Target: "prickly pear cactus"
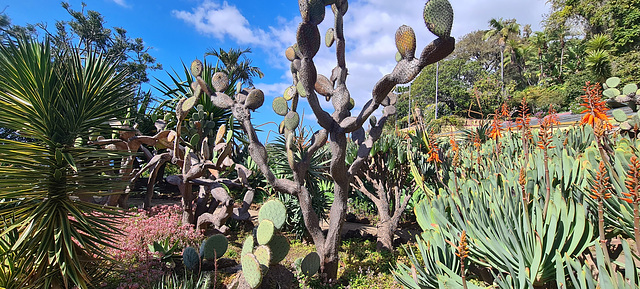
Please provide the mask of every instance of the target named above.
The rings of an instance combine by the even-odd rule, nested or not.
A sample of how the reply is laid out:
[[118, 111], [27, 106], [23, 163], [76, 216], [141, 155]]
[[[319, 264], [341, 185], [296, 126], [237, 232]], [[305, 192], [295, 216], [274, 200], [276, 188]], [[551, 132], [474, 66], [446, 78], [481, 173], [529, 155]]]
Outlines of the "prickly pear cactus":
[[241, 258], [241, 263], [242, 267], [243, 275], [248, 284], [252, 288], [257, 288], [261, 284], [263, 276], [262, 274], [261, 265], [254, 254], [248, 253], [250, 254], [244, 254]]
[[210, 260], [214, 260], [221, 257], [226, 252], [228, 245], [227, 239], [224, 235], [220, 234], [216, 234], [206, 239], [202, 244], [200, 250], [200, 256], [204, 259]]
[[615, 108], [612, 112], [614, 118], [619, 124], [619, 128], [622, 133], [633, 137], [637, 137], [640, 130], [640, 115], [637, 113], [629, 118], [625, 112], [620, 107], [628, 106], [632, 111], [637, 112], [640, 101], [640, 91], [635, 83], [629, 83], [620, 88], [621, 84], [620, 78], [616, 77], [610, 77], [603, 85], [603, 95], [607, 99], [607, 103], [610, 107]]
[[[259, 223], [258, 227], [254, 229], [254, 234], [248, 235], [243, 244], [241, 261], [243, 269], [243, 274], [248, 284], [253, 288], [259, 286], [264, 275], [267, 274], [269, 266], [276, 265], [285, 258], [289, 251], [290, 246], [288, 240], [283, 236], [278, 234], [277, 230], [282, 227], [286, 218], [286, 209], [283, 203], [278, 200], [270, 200], [263, 204], [259, 212]], [[256, 271], [255, 261], [260, 265], [260, 276], [255, 276]], [[245, 272], [245, 264], [247, 267]]]
[[186, 269], [189, 270], [194, 271], [198, 269], [200, 265], [200, 258], [198, 253], [196, 249], [192, 247], [189, 246], [184, 249], [182, 255], [183, 259], [183, 263]]
[[259, 212], [258, 217], [258, 221], [260, 222], [263, 220], [269, 220], [273, 223], [275, 228], [279, 230], [284, 224], [286, 220], [286, 208], [282, 202], [278, 200], [270, 200], [263, 204]]
[[320, 259], [319, 255], [315, 252], [311, 252], [303, 259], [300, 265], [300, 270], [301, 268], [302, 273], [308, 276], [312, 276], [317, 273], [320, 267]]
[[428, 30], [437, 36], [442, 38], [451, 36], [450, 35], [453, 22], [453, 10], [451, 5], [448, 0], [428, 0], [425, 5], [423, 13], [424, 20]]

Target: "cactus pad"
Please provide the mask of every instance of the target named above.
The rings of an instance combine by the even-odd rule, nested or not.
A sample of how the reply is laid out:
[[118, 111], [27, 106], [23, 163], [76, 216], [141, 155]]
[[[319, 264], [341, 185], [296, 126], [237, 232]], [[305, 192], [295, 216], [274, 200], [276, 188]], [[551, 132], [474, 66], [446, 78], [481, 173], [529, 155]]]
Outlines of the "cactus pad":
[[414, 58], [415, 54], [416, 46], [416, 37], [415, 33], [412, 28], [406, 25], [402, 25], [397, 29], [395, 36], [395, 43], [399, 53], [406, 59], [410, 59]]
[[311, 24], [305, 23], [301, 23], [298, 28], [297, 33], [297, 43], [301, 53], [303, 57], [313, 58], [319, 50], [321, 39], [320, 33], [317, 26]]
[[203, 71], [203, 64], [200, 60], [196, 59], [191, 64], [190, 70], [191, 70], [192, 75], [197, 76], [201, 76]]
[[200, 265], [200, 258], [198, 253], [195, 248], [189, 246], [184, 249], [182, 255], [183, 259], [183, 263], [186, 269], [193, 271], [198, 269]]
[[242, 252], [241, 254], [244, 255], [250, 253], [252, 253], [254, 245], [254, 239], [252, 235], [248, 235], [243, 243]]
[[335, 31], [333, 27], [330, 27], [325, 34], [325, 44], [327, 47], [331, 47], [335, 41]]
[[396, 62], [400, 62], [402, 59], [402, 54], [398, 51], [397, 50], [395, 57]]
[[621, 81], [619, 77], [611, 77], [606, 80], [607, 89], [608, 88], [613, 88], [617, 87], [620, 83]]
[[181, 109], [185, 112], [187, 112], [193, 108], [197, 100], [197, 97], [193, 96], [188, 98], [183, 102]]
[[219, 128], [217, 132], [216, 137], [214, 143], [216, 145], [220, 143], [224, 140], [224, 136], [226, 133], [226, 125], [224, 124], [222, 124]]
[[276, 264], [283, 260], [287, 255], [289, 251], [290, 247], [289, 241], [287, 240], [285, 236], [279, 235], [274, 235], [272, 239], [268, 245], [270, 247], [272, 255], [271, 264]]
[[622, 93], [616, 88], [611, 87], [603, 91], [603, 95], [609, 98], [614, 98], [620, 95]]
[[296, 58], [296, 53], [292, 45], [285, 50], [285, 54], [286, 58], [290, 61], [294, 61]]
[[267, 246], [262, 245], [258, 247], [257, 247], [253, 254], [254, 254], [256, 258], [261, 265], [268, 266], [271, 264], [272, 258], [272, 253], [269, 247]]
[[241, 258], [241, 264], [244, 277], [248, 284], [252, 288], [256, 288], [261, 285], [262, 279], [262, 273], [260, 264], [256, 258], [253, 254], [244, 254]]
[[295, 86], [289, 86], [285, 91], [283, 95], [284, 99], [287, 101], [291, 100], [292, 99], [296, 96], [297, 90]]
[[246, 107], [250, 109], [255, 110], [264, 104], [264, 93], [259, 89], [253, 89], [248, 95], [245, 101], [245, 103]]
[[333, 83], [325, 76], [321, 74], [318, 74], [316, 82], [314, 87], [317, 92], [321, 95], [326, 96], [333, 94]]
[[301, 97], [305, 97], [307, 96], [307, 92], [303, 85], [301, 81], [298, 81], [296, 87], [297, 92]]
[[267, 219], [273, 222], [275, 229], [281, 229], [285, 222], [286, 218], [286, 208], [282, 202], [278, 200], [270, 200], [263, 204], [263, 205], [259, 211], [258, 218], [259, 223], [263, 220]]
[[284, 134], [285, 132], [285, 123], [283, 120], [279, 125], [278, 131], [280, 134]]
[[319, 255], [315, 252], [311, 252], [302, 260], [301, 265], [301, 269], [304, 274], [308, 276], [312, 276], [316, 273], [317, 273], [320, 267], [320, 259]]
[[261, 221], [256, 232], [256, 238], [258, 242], [258, 244], [263, 245], [268, 244], [274, 236], [275, 230], [273, 222], [267, 219]]
[[325, 5], [324, 0], [299, 0], [299, 7], [303, 21], [303, 22], [310, 23], [313, 25], [317, 25], [321, 23], [324, 19], [325, 15]]
[[228, 77], [225, 73], [221, 72], [217, 72], [213, 75], [212, 80], [212, 84], [214, 88], [217, 92], [224, 92], [227, 88], [229, 84], [229, 79]]
[[349, 110], [353, 109], [355, 106], [355, 100], [352, 98], [350, 98], [349, 101], [347, 108]]
[[616, 110], [612, 110], [612, 114], [615, 120], [620, 123], [627, 121], [628, 118], [626, 114], [623, 110], [619, 109], [614, 109]]
[[451, 5], [448, 0], [428, 0], [425, 5], [423, 12], [424, 21], [429, 31], [439, 37], [445, 38], [450, 36], [453, 19], [453, 10]]
[[371, 126], [375, 126], [377, 122], [377, 118], [375, 116], [371, 116], [369, 119], [369, 121]]
[[635, 83], [632, 83], [628, 84], [623, 87], [623, 92], [621, 92], [625, 95], [635, 94], [638, 89], [638, 87]]
[[300, 120], [298, 113], [294, 111], [289, 111], [285, 117], [284, 121], [285, 127], [289, 130], [293, 131], [294, 130], [298, 127]]
[[227, 238], [221, 234], [217, 234], [211, 236], [204, 241], [201, 246], [200, 251], [200, 256], [204, 259], [213, 260], [222, 256], [226, 252], [228, 244]]
[[273, 100], [272, 107], [273, 109], [276, 114], [283, 116], [285, 116], [289, 110], [287, 102], [284, 97], [277, 97]]

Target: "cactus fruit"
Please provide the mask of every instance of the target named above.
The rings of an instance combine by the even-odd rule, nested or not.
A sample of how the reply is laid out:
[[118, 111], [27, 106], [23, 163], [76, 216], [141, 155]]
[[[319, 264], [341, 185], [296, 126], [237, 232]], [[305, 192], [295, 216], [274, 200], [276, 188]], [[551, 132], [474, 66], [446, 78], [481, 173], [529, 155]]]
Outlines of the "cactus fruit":
[[296, 53], [292, 45], [285, 50], [285, 54], [286, 58], [290, 61], [294, 61], [296, 58]]
[[284, 97], [277, 97], [273, 100], [272, 107], [273, 109], [276, 114], [283, 116], [285, 116], [289, 110], [287, 102]]
[[221, 72], [217, 72], [213, 75], [212, 80], [212, 84], [214, 88], [217, 92], [224, 92], [227, 88], [229, 84], [229, 79], [228, 77], [225, 73]]
[[267, 219], [273, 222], [275, 229], [281, 229], [285, 222], [286, 218], [286, 208], [282, 202], [278, 200], [270, 200], [263, 204], [263, 205], [259, 211], [258, 216], [258, 221], [260, 222], [263, 220]]
[[183, 263], [186, 269], [189, 270], [193, 271], [198, 269], [200, 265], [200, 258], [198, 253], [195, 248], [189, 246], [184, 249], [182, 255], [183, 259]]
[[257, 247], [253, 254], [256, 258], [260, 264], [268, 267], [271, 263], [272, 259], [272, 254], [271, 250], [268, 246], [262, 245]]
[[254, 239], [252, 235], [248, 235], [243, 243], [242, 252], [241, 254], [244, 255], [252, 252], [253, 251], [254, 243]]
[[320, 24], [324, 20], [325, 14], [325, 5], [324, 0], [299, 0], [299, 7], [303, 21], [303, 22], [312, 24], [313, 26]]
[[412, 28], [406, 25], [402, 25], [397, 29], [395, 36], [395, 43], [399, 53], [406, 59], [410, 59], [414, 58], [415, 54], [416, 46], [416, 37], [415, 33]]
[[191, 65], [190, 69], [193, 76], [201, 76], [203, 71], [203, 64], [200, 60], [196, 59], [191, 64]]
[[307, 92], [303, 85], [301, 81], [298, 81], [296, 87], [297, 92], [301, 97], [305, 97], [307, 96]]
[[228, 245], [227, 239], [224, 235], [220, 234], [216, 234], [211, 236], [204, 241], [203, 242], [200, 249], [200, 256], [204, 259], [213, 260], [222, 256], [226, 252]]
[[290, 246], [289, 242], [285, 236], [279, 235], [274, 235], [272, 239], [268, 245], [270, 247], [272, 255], [271, 264], [276, 264], [283, 260], [289, 252]]
[[298, 113], [294, 111], [289, 111], [285, 117], [284, 122], [287, 129], [292, 131], [296, 129], [298, 127], [300, 120]]
[[316, 273], [317, 273], [320, 267], [320, 259], [319, 255], [315, 252], [310, 252], [302, 261], [300, 267], [303, 273], [308, 276], [312, 276]]
[[429, 31], [430, 31], [438, 37], [445, 38], [450, 36], [453, 19], [453, 10], [451, 5], [448, 0], [428, 0], [425, 5], [423, 12], [424, 21]]
[[297, 90], [295, 86], [289, 86], [285, 91], [283, 95], [284, 99], [287, 101], [291, 100], [292, 99], [296, 96]]
[[263, 245], [268, 244], [274, 236], [275, 230], [273, 222], [267, 219], [261, 221], [256, 232], [256, 238], [258, 242], [258, 244]]
[[262, 279], [262, 272], [261, 267], [259, 262], [253, 254], [244, 254], [241, 258], [242, 269], [244, 277], [248, 284], [252, 288], [256, 288], [261, 285]]
[[321, 95], [326, 96], [332, 95], [333, 93], [333, 83], [325, 76], [321, 74], [318, 74], [316, 82], [314, 86], [315, 90]]
[[327, 47], [331, 47], [335, 41], [335, 31], [333, 27], [330, 27], [325, 34], [325, 44]]
[[319, 50], [321, 38], [320, 33], [317, 26], [307, 23], [301, 23], [297, 30], [297, 43], [301, 53], [303, 57], [313, 58]]
[[246, 107], [250, 109], [255, 110], [263, 105], [264, 101], [264, 93], [259, 89], [253, 89], [248, 95], [245, 101], [245, 103]]

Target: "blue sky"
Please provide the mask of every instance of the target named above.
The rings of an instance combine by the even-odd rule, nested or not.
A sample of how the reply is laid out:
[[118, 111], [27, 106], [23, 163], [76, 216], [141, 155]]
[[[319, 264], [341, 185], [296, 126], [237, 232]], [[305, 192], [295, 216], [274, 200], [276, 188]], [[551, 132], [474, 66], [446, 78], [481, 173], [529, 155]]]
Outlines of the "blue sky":
[[[142, 37], [146, 45], [152, 47], [150, 53], [162, 64], [165, 71], [155, 71], [152, 76], [166, 81], [166, 70], [181, 69], [181, 61], [188, 63], [196, 57], [202, 59], [204, 52], [212, 48], [251, 48], [253, 52], [248, 55], [265, 74], [264, 78], [254, 80], [255, 86], [263, 90], [266, 96], [265, 105], [254, 113], [254, 124], [261, 124], [273, 121], [279, 123], [282, 118], [271, 111], [270, 104], [272, 99], [282, 94], [285, 88], [291, 84], [288, 62], [284, 56], [284, 50], [295, 42], [295, 30], [300, 20], [297, 1], [269, 1], [241, 0], [231, 1], [209, 0], [86, 0], [86, 9], [99, 11], [104, 17], [108, 27], [116, 26], [126, 28], [130, 37]], [[396, 50], [394, 42], [395, 29], [404, 24], [414, 27], [418, 40], [418, 47], [423, 47], [436, 38], [425, 29], [422, 17], [423, 0], [351, 0], [345, 20], [345, 33], [347, 44], [347, 65], [350, 74], [347, 84], [356, 103], [355, 114], [369, 98], [372, 87], [383, 75], [391, 71], [395, 63], [394, 57]], [[455, 13], [452, 35], [457, 38], [475, 30], [486, 29], [488, 20], [492, 18], [516, 18], [520, 24], [531, 24], [534, 31], [539, 30], [542, 15], [549, 12], [544, 0], [450, 0]], [[11, 19], [13, 24], [46, 22], [54, 31], [55, 20], [69, 20], [69, 16], [57, 0], [0, 0], [0, 6]], [[335, 49], [322, 47], [315, 60], [319, 74], [329, 75], [335, 64]], [[308, 108], [304, 110], [304, 125], [312, 125], [314, 118]], [[320, 27], [321, 33], [330, 27], [332, 13], [328, 10], [327, 17]], [[81, 1], [69, 0], [73, 9], [81, 10]], [[277, 130], [277, 124], [267, 124], [262, 130]], [[327, 102], [326, 109], [331, 110]]]

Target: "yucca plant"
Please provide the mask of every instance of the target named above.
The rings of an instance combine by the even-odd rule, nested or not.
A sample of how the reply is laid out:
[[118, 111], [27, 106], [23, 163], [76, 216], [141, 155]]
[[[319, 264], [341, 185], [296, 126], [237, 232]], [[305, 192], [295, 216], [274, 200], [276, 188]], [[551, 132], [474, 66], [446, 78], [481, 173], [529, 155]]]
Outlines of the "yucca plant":
[[10, 248], [16, 258], [32, 258], [32, 271], [25, 272], [25, 287], [50, 288], [86, 288], [96, 284], [100, 276], [99, 263], [107, 258], [103, 248], [111, 244], [116, 211], [112, 209], [77, 200], [79, 196], [104, 194], [119, 184], [115, 176], [118, 168], [108, 164], [121, 156], [95, 148], [75, 146], [78, 138], [88, 138], [91, 131], [111, 129], [108, 122], [111, 118], [124, 116], [128, 107], [124, 105], [134, 92], [126, 85], [127, 75], [116, 70], [116, 63], [95, 53], [81, 55], [76, 51], [65, 51], [63, 55], [54, 53], [48, 39], [41, 43], [27, 37], [22, 37], [0, 48], [0, 126], [15, 130], [33, 141], [27, 142], [0, 140], [0, 201], [0, 217], [12, 222], [1, 231], [0, 239], [16, 231], [17, 238]]

